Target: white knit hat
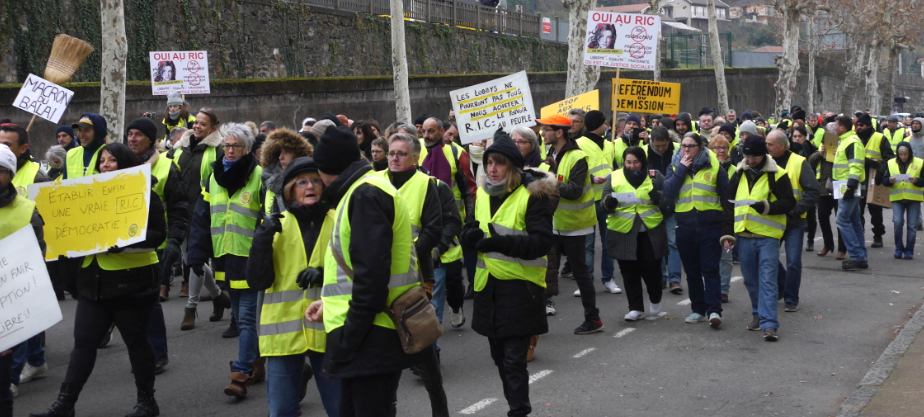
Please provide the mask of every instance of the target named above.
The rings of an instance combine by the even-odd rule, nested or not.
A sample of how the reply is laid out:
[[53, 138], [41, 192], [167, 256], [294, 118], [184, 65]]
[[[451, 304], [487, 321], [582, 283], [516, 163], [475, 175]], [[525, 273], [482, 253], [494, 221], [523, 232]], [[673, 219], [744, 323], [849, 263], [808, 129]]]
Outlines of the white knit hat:
[[3, 144], [0, 144], [0, 167], [4, 167], [11, 171], [12, 175], [15, 176], [17, 170], [16, 157], [7, 145]]
[[167, 106], [176, 105], [181, 105], [181, 107], [184, 103], [181, 94], [178, 92], [172, 92], [168, 94], [167, 99]]

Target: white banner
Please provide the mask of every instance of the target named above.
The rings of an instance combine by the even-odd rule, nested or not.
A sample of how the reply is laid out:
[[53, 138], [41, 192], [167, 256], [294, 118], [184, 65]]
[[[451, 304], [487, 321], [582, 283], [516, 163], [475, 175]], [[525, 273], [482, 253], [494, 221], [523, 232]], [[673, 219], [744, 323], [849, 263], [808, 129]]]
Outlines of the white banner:
[[210, 94], [210, 87], [207, 57], [207, 51], [167, 51], [163, 52], [149, 52], [151, 73], [152, 91], [154, 95], [166, 95], [172, 92], [179, 92], [183, 94]]
[[450, 92], [461, 142], [465, 144], [492, 138], [494, 133], [498, 128], [502, 128], [509, 133], [512, 128], [520, 125], [530, 127], [535, 125], [535, 113], [526, 72], [522, 71], [511, 75]]
[[10, 349], [47, 329], [62, 320], [62, 314], [50, 280], [34, 230], [30, 224], [0, 241], [0, 352]]
[[28, 78], [24, 82], [13, 104], [18, 108], [57, 124], [74, 95], [73, 91], [64, 88], [33, 74], [29, 74]]
[[588, 15], [584, 57], [584, 65], [645, 70], [654, 70], [658, 53], [657, 48], [660, 35], [660, 16], [589, 11]]

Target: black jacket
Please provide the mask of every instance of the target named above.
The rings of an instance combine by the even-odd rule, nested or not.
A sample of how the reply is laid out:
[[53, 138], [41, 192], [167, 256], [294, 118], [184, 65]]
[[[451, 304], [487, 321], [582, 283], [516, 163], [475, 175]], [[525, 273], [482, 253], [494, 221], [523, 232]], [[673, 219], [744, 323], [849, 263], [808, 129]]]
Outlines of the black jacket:
[[220, 161], [223, 155], [222, 138], [217, 130], [196, 143], [194, 147], [190, 147], [193, 137], [193, 131], [188, 129], [167, 154], [168, 158], [174, 159], [177, 149], [183, 149], [178, 162], [180, 169], [180, 180], [182, 191], [186, 194], [188, 203], [187, 212], [187, 217], [192, 218], [198, 200], [201, 200], [200, 167], [205, 150], [209, 147], [216, 147], [216, 161]]
[[[728, 201], [737, 199], [737, 191], [743, 175], [750, 176], [744, 180], [744, 185], [753, 188], [760, 176], [766, 175], [770, 172], [778, 172], [778, 167], [776, 163], [770, 156], [766, 154], [764, 165], [756, 176], [751, 177], [749, 166], [746, 161], [742, 161], [738, 166], [735, 173], [729, 181], [725, 194], [721, 199], [723, 219], [722, 224], [723, 236], [721, 240], [730, 240], [735, 241], [734, 222], [734, 204]], [[791, 183], [787, 175], [783, 175], [771, 184], [770, 192], [777, 200], [769, 203], [769, 196], [761, 201], [766, 205], [762, 215], [784, 215], [792, 211], [796, 204]]]
[[[175, 241], [177, 245], [182, 244], [188, 231], [189, 224], [188, 209], [189, 203], [186, 194], [183, 189], [180, 178], [180, 172], [173, 163], [168, 160], [170, 167], [165, 186], [163, 190], [164, 196], [163, 204], [167, 215], [167, 239]], [[166, 158], [155, 150], [150, 154], [142, 161], [153, 166], [161, 158]]]
[[[349, 252], [354, 273], [351, 302], [344, 325], [328, 333], [322, 374], [326, 377], [340, 379], [382, 374], [406, 369], [420, 362], [425, 354], [431, 353], [426, 350], [414, 355], [409, 355], [404, 352], [396, 331], [373, 325], [375, 316], [387, 309], [388, 285], [390, 277], [392, 229], [395, 213], [393, 198], [374, 186], [366, 184], [356, 188], [351, 196], [349, 216], [351, 229]], [[360, 177], [371, 172], [371, 166], [364, 159], [354, 162], [326, 187], [322, 195], [322, 201], [335, 208], [349, 189]]]
[[[588, 166], [585, 158], [575, 163], [570, 172], [568, 182], [559, 184], [559, 196], [561, 199], [576, 200], [580, 198], [586, 185]], [[580, 149], [576, 142], [572, 140], [568, 140], [562, 147], [559, 153], [555, 154], [555, 163], [552, 169], [553, 173], [558, 174], [558, 168], [562, 159], [567, 152]]]
[[[442, 228], [440, 241], [436, 246], [439, 254], [444, 254], [452, 247], [459, 245], [458, 237], [462, 228], [462, 220], [459, 212], [455, 204], [454, 194], [448, 184], [440, 182], [437, 188], [442, 208]], [[433, 259], [434, 263], [438, 265], [440, 261], [438, 257]]]

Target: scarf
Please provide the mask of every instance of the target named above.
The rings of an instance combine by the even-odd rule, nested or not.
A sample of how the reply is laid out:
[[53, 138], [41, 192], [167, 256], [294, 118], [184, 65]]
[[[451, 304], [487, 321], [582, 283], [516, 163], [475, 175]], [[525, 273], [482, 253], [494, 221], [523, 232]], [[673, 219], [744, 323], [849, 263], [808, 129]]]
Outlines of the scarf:
[[[694, 158], [692, 163], [689, 169], [687, 169], [687, 175], [694, 176], [696, 172], [709, 164], [710, 160], [709, 156], [710, 152], [707, 148], [702, 148]], [[673, 153], [671, 164], [674, 168], [678, 168], [682, 165], [680, 162], [683, 157], [683, 153], [680, 151]]]
[[525, 158], [525, 167], [538, 167], [542, 163], [540, 151], [536, 149]]
[[498, 197], [503, 196], [506, 192], [506, 179], [502, 180], [496, 184], [492, 183], [489, 177], [484, 177], [484, 183], [483, 188], [488, 195], [494, 197]]
[[239, 159], [238, 159], [234, 161], [227, 161], [229, 160], [223, 158], [222, 161], [223, 167], [226, 172], [237, 162], [241, 160]]
[[422, 167], [429, 171], [431, 176], [436, 178], [448, 184], [452, 184], [452, 176], [451, 167], [443, 151], [444, 144], [442, 141], [438, 141], [433, 147], [428, 147], [428, 154], [423, 162]]
[[171, 121], [178, 121], [178, 118], [182, 110], [178, 110], [175, 112], [168, 112], [169, 117]]
[[283, 181], [284, 177], [284, 170], [278, 162], [276, 162], [262, 170], [261, 178], [267, 189], [277, 195], [281, 195], [284, 187]]
[[644, 166], [637, 172], [632, 172], [627, 168], [623, 168], [625, 176], [630, 185], [637, 189], [646, 179], [647, 170]]

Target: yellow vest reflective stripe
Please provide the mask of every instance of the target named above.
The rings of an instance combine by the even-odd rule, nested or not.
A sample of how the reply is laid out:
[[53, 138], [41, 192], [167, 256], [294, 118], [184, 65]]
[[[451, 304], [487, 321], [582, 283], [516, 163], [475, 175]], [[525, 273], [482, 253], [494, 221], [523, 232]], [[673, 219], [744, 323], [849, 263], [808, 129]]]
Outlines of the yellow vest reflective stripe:
[[[493, 216], [490, 212], [490, 197], [482, 188], [478, 188], [478, 195], [476, 199], [475, 216], [486, 237], [492, 237], [490, 224], [499, 236], [527, 236], [525, 220], [528, 202], [530, 195], [526, 187], [521, 185], [506, 198]], [[489, 274], [500, 280], [508, 280], [519, 279], [531, 282], [543, 288], [546, 288], [545, 277], [547, 266], [547, 256], [532, 260], [510, 257], [498, 252], [478, 252], [477, 257], [475, 283], [475, 292], [480, 291], [484, 289]]]
[[[426, 198], [426, 194], [430, 177], [417, 170], [402, 186], [399, 190], [399, 194], [404, 201], [409, 213], [409, 218], [411, 227], [412, 239], [416, 242], [422, 227], [421, 217], [423, 209], [423, 204]], [[389, 181], [389, 170], [376, 172], [376, 174]]]
[[[585, 185], [582, 195], [576, 200], [561, 198], [553, 217], [553, 229], [561, 235], [585, 235], [593, 232], [594, 227], [597, 223], [595, 211], [591, 178], [588, 170], [585, 180]], [[579, 149], [574, 149], [566, 152], [560, 162], [557, 176], [559, 183], [567, 183], [572, 169], [577, 162], [581, 160], [587, 161], [586, 155]]]
[[887, 137], [890, 143], [893, 152], [895, 152], [899, 143], [905, 140], [906, 133], [904, 128], [900, 128], [890, 133], [888, 129], [883, 131], [883, 135]]
[[122, 252], [113, 254], [103, 253], [92, 255], [85, 257], [81, 267], [85, 268], [89, 266], [94, 258], [98, 261], [100, 268], [107, 271], [122, 270], [141, 267], [156, 264], [158, 263], [158, 258], [153, 248], [125, 248]]
[[880, 151], [880, 147], [883, 136], [881, 133], [875, 132], [871, 137], [867, 143], [865, 147], [865, 157], [871, 159], [883, 159]]
[[[350, 202], [353, 192], [360, 186], [366, 184], [377, 188], [393, 198], [395, 217], [392, 223], [391, 262], [386, 305], [390, 306], [394, 300], [421, 282], [418, 274], [416, 254], [411, 233], [408, 208], [396, 189], [386, 180], [372, 171], [354, 182], [342, 198], [336, 209], [335, 222], [330, 240], [330, 246], [325, 256], [324, 284], [321, 295], [323, 302], [323, 315], [325, 330], [329, 333], [344, 325], [352, 295], [353, 273], [351, 257], [349, 250], [351, 239]], [[373, 324], [388, 329], [395, 329], [395, 324], [383, 311], [374, 317]], [[343, 259], [346, 269], [341, 268], [334, 255], [335, 250]], [[376, 242], [360, 242], [360, 244], [376, 244]]]
[[35, 177], [39, 171], [41, 166], [39, 163], [31, 161], [27, 161], [20, 170], [19, 168], [16, 174], [12, 179], [12, 183], [19, 195], [28, 198], [28, 192], [27, 187], [34, 183]]
[[[258, 165], [251, 174], [245, 186], [236, 192], [233, 196], [229, 196], [226, 189], [218, 185], [213, 175], [210, 176], [209, 191], [203, 193], [204, 200], [210, 204], [210, 230], [213, 249], [213, 257], [218, 258], [228, 254], [248, 258], [261, 206], [259, 195], [261, 187], [261, 177], [262, 169]], [[245, 280], [233, 280], [228, 283], [232, 289], [249, 289]]]
[[106, 146], [103, 143], [96, 151], [89, 162], [88, 166], [84, 169], [83, 160], [84, 152], [85, 148], [82, 146], [78, 146], [68, 151], [66, 156], [67, 174], [67, 179], [81, 178], [85, 176], [91, 176], [99, 173], [96, 169], [96, 164], [100, 151]]
[[[157, 178], [157, 183], [153, 185], [153, 190], [164, 206], [164, 215], [166, 221], [167, 219], [167, 209], [165, 199], [164, 189], [166, 185], [170, 171], [171, 163], [167, 158], [159, 157], [151, 167], [151, 173], [153, 177]], [[163, 250], [166, 246], [167, 239], [166, 238], [157, 250]]]
[[[921, 202], [924, 201], [924, 188], [908, 182], [897, 182], [890, 185], [890, 201], [908, 200]], [[924, 159], [914, 157], [906, 171], [911, 177], [918, 178], [922, 178], [922, 168], [924, 168]], [[900, 174], [900, 169], [898, 165], [898, 156], [888, 161], [889, 172], [892, 176]]]
[[659, 225], [663, 221], [663, 216], [658, 207], [649, 200], [649, 194], [654, 188], [650, 177], [646, 175], [645, 179], [641, 185], [636, 189], [627, 181], [623, 168], [613, 172], [611, 184], [614, 193], [633, 193], [642, 203], [629, 205], [619, 201], [618, 206], [614, 212], [607, 215], [607, 228], [615, 232], [626, 233], [630, 231], [637, 215], [641, 218], [646, 228], [651, 229]]
[[327, 214], [323, 222], [320, 233], [311, 253], [310, 260], [306, 256], [306, 250], [299, 225], [294, 215], [287, 215], [281, 219], [282, 231], [274, 236], [273, 245], [273, 264], [275, 275], [273, 285], [265, 290], [258, 331], [260, 355], [265, 356], [283, 356], [301, 354], [309, 350], [323, 353], [325, 349], [326, 339], [323, 323], [308, 322], [303, 315], [311, 302], [320, 299], [320, 288], [301, 289], [296, 282], [298, 274], [307, 267], [323, 268], [323, 262], [334, 221], [334, 213], [332, 209]]
[[36, 203], [23, 197], [18, 195], [7, 206], [0, 208], [0, 236], [0, 240], [18, 231], [31, 223], [32, 214], [35, 208]]
[[[209, 146], [204, 150], [199, 168], [200, 170], [200, 187], [204, 190], [212, 173], [212, 165], [216, 160], [216, 154], [217, 156], [216, 148]], [[172, 161], [182, 173], [183, 167], [180, 166], [180, 157], [184, 152], [182, 148], [180, 148], [175, 151]]]
[[[792, 187], [796, 202], [800, 202], [803, 197], [803, 192], [804, 190], [800, 182], [802, 166], [805, 158], [800, 155], [787, 151], [790, 153], [785, 170], [789, 177]], [[807, 217], [807, 213], [803, 213], [800, 217], [805, 219]]]
[[781, 239], [786, 229], [786, 215], [771, 215], [763, 216], [749, 206], [762, 200], [766, 200], [772, 203], [778, 199], [771, 192], [768, 179], [770, 175], [775, 175], [776, 181], [784, 180], [786, 173], [784, 169], [778, 169], [777, 173], [766, 173], [759, 178], [754, 186], [749, 188], [749, 181], [746, 175], [741, 174], [736, 194], [734, 214], [734, 233], [748, 232], [776, 239]]
[[[865, 151], [861, 140], [852, 132], [848, 132], [839, 137], [839, 143], [833, 164], [832, 177], [834, 181], [840, 181], [854, 179], [862, 183], [866, 178], [864, 166], [865, 162]], [[854, 157], [848, 160], [846, 150], [853, 145]]]
[[[612, 143], [608, 141], [603, 141], [604, 147], [600, 148], [594, 141], [586, 137], [583, 137], [577, 140], [578, 145], [587, 156], [588, 164], [588, 169], [591, 177], [598, 177], [603, 178], [612, 173], [613, 169], [611, 165], [613, 158], [612, 156], [614, 151]], [[601, 200], [604, 184], [592, 184], [595, 202]]]
[[719, 171], [720, 165], [715, 155], [711, 152], [709, 153], [710, 163], [710, 167], [699, 170], [692, 179], [689, 175], [684, 175], [684, 182], [680, 189], [676, 205], [676, 212], [691, 212], [694, 208], [698, 211], [713, 210], [722, 211], [718, 193], [717, 184], [717, 178]]
[[621, 137], [617, 137], [614, 141], [614, 158], [613, 158], [616, 162], [616, 167], [613, 168], [622, 167], [624, 164], [624, 154], [625, 150], [629, 147]]
[[[462, 249], [458, 240], [458, 236], [455, 236], [451, 242], [448, 250], [444, 253], [439, 255], [440, 263], [447, 264], [459, 260], [463, 258], [463, 254]], [[441, 180], [431, 177], [432, 181], [436, 181], [438, 187], [442, 182]], [[435, 247], [433, 251], [438, 251]]]

